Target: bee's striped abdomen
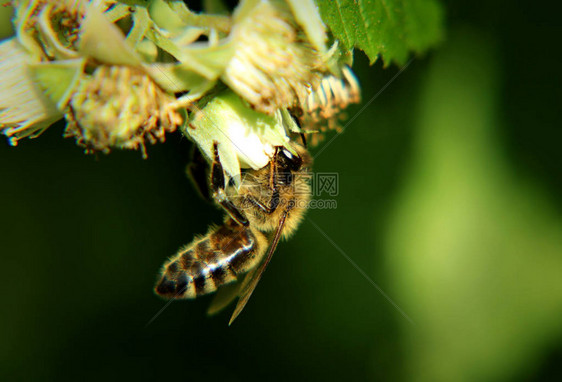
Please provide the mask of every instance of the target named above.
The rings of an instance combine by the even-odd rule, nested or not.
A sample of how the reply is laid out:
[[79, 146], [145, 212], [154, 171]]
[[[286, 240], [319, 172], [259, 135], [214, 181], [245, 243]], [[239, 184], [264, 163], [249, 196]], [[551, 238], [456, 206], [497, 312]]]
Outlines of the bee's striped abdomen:
[[197, 296], [214, 292], [218, 287], [236, 280], [238, 274], [245, 273], [254, 267], [264, 250], [256, 236], [262, 234], [253, 232], [246, 227], [240, 225], [229, 219], [223, 226], [213, 229], [203, 238], [195, 241], [183, 249], [163, 267], [162, 277], [155, 288], [157, 294], [169, 298], [193, 298]]

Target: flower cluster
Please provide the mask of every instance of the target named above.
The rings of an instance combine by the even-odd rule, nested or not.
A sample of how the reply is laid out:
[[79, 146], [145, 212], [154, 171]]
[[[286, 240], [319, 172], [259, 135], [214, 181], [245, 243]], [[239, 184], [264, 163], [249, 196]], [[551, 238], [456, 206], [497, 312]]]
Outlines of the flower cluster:
[[97, 151], [108, 152], [113, 148], [139, 149], [146, 155], [145, 144], [163, 141], [167, 133], [179, 129], [209, 157], [213, 142], [218, 142], [226, 171], [233, 178], [240, 174], [240, 167], [260, 168], [266, 161], [275, 145], [290, 145], [290, 135], [297, 133], [316, 133], [338, 127], [338, 113], [351, 103], [359, 102], [359, 86], [349, 67], [350, 59], [341, 55], [336, 40], [328, 50], [328, 35], [313, 0], [243, 0], [230, 16], [193, 13], [182, 1], [159, 0], [143, 1], [91, 0], [13, 0], [16, 36], [0, 44], [0, 129], [14, 145], [23, 137], [36, 137], [58, 119], [66, 118], [65, 137], [72, 137], [89, 152]]

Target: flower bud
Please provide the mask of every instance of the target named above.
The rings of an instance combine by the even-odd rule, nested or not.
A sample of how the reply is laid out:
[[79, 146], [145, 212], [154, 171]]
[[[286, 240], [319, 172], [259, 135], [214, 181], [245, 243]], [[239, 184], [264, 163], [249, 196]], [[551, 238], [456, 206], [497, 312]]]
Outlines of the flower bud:
[[279, 109], [293, 107], [306, 98], [310, 92], [319, 82], [322, 76], [323, 66], [321, 57], [308, 41], [306, 35], [298, 26], [289, 9], [282, 6], [279, 2], [260, 1], [240, 8], [235, 17], [235, 23], [232, 29], [231, 37], [235, 45], [235, 53], [228, 65], [222, 78], [233, 90], [245, 99], [258, 111], [272, 115]]
[[116, 66], [102, 65], [97, 68], [92, 75], [84, 75], [69, 102], [68, 123], [65, 133], [65, 137], [74, 136], [78, 144], [85, 147], [87, 152], [98, 151], [109, 152], [110, 147], [129, 149], [141, 149], [144, 157], [146, 157], [145, 145], [147, 141], [152, 144], [165, 141], [165, 132], [172, 132], [183, 123], [183, 119], [179, 112], [170, 107], [176, 98], [166, 93], [148, 76], [142, 70], [125, 66]]

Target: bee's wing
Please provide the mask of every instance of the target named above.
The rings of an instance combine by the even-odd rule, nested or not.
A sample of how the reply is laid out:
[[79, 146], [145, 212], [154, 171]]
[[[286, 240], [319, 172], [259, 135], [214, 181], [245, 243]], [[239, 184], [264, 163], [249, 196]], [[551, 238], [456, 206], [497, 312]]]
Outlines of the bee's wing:
[[265, 270], [271, 259], [281, 236], [282, 229], [283, 229], [288, 212], [288, 210], [286, 210], [281, 219], [278, 226], [266, 257], [264, 259], [257, 267], [248, 273], [241, 284], [240, 298], [233, 313], [229, 322], [229, 327], [241, 312], [247, 303], [250, 297], [261, 278]]
[[263, 262], [260, 262], [257, 267], [248, 272], [241, 281], [237, 281], [233, 283], [228, 284], [219, 288], [212, 301], [207, 311], [207, 315], [211, 316], [217, 314], [241, 296], [246, 285], [248, 285], [255, 277], [260, 264]]
[[235, 283], [228, 284], [220, 288], [219, 289], [213, 299], [207, 311], [207, 315], [214, 315], [221, 311], [234, 301], [239, 295], [243, 282], [233, 282]]

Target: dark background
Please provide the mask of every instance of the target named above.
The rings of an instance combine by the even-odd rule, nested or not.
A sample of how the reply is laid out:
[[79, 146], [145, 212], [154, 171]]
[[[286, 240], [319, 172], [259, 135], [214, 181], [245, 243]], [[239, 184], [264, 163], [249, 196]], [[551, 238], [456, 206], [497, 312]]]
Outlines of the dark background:
[[[560, 16], [545, 5], [520, 5], [503, 0], [480, 6], [468, 1], [446, 1], [447, 38], [438, 48], [416, 59], [315, 160], [315, 171], [339, 173], [339, 192], [336, 210], [311, 210], [296, 236], [280, 245], [267, 272], [242, 315], [228, 328], [229, 311], [209, 319], [204, 313], [211, 298], [171, 303], [148, 327], [146, 323], [166, 304], [151, 292], [162, 262], [180, 247], [221, 219], [221, 212], [201, 201], [183, 173], [191, 143], [177, 134], [169, 135], [165, 144], [149, 147], [147, 161], [136, 151], [85, 156], [71, 139], [61, 139], [62, 124], [54, 125], [38, 139], [22, 141], [17, 148], [0, 143], [0, 236], [2, 243], [0, 262], [0, 379], [5, 380], [155, 380], [353, 379], [366, 380], [519, 381], [560, 379], [562, 355], [561, 325], [562, 301], [562, 176], [561, 89], [559, 37], [562, 31]], [[370, 68], [362, 53], [357, 53], [354, 67], [362, 85], [364, 105], [400, 70], [395, 66], [384, 68], [380, 61]], [[347, 255], [407, 316], [403, 315], [346, 259]], [[361, 109], [361, 105], [348, 109], [351, 117]], [[320, 227], [341, 252], [313, 226]]]

